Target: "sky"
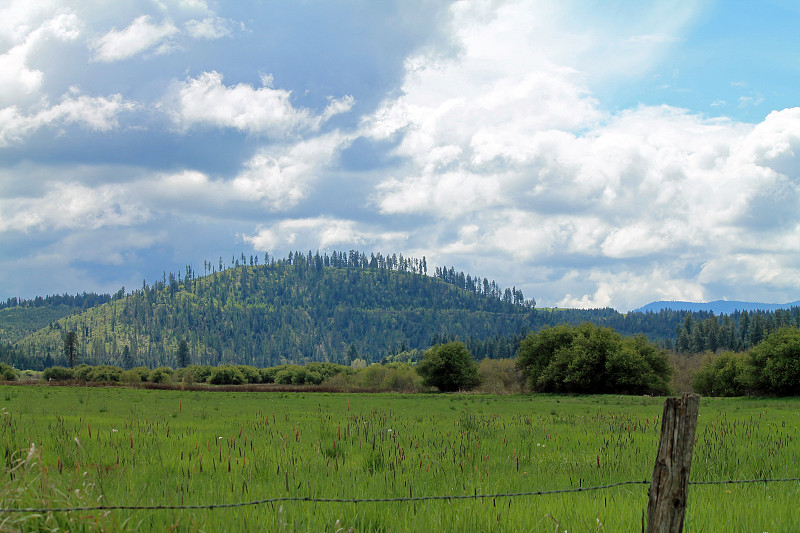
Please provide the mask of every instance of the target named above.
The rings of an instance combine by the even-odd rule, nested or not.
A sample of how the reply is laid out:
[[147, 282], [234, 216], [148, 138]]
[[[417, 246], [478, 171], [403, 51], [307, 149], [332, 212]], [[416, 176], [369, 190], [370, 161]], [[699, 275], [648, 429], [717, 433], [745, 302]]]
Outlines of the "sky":
[[300, 1], [116, 0], [0, 0], [0, 298], [138, 288], [188, 264], [201, 273], [203, 262], [250, 255], [282, 257], [295, 250], [400, 253], [516, 287], [542, 307], [612, 307], [624, 312], [655, 300], [710, 301], [720, 299], [783, 303], [800, 299], [800, 4], [790, 0], [663, 1], [583, 0], [385, 0]]

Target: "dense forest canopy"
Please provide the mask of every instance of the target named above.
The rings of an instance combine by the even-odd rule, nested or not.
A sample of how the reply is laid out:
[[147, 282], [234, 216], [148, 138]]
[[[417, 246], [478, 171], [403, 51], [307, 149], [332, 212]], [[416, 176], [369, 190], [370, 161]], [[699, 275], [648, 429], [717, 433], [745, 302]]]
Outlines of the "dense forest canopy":
[[325, 361], [347, 364], [356, 358], [372, 362], [406, 360], [435, 343], [462, 340], [476, 359], [513, 357], [526, 333], [548, 326], [589, 322], [613, 329], [624, 335], [643, 334], [662, 347], [685, 353], [724, 349], [739, 351], [755, 346], [767, 334], [783, 326], [800, 326], [800, 309], [738, 313], [716, 316], [712, 313], [672, 311], [620, 313], [612, 309], [540, 309], [517, 288], [502, 288], [492, 280], [443, 267], [429, 268], [426, 259], [352, 251], [324, 253], [292, 253], [285, 259], [241, 255], [225, 261], [204, 261], [202, 275], [188, 265], [183, 272], [164, 274], [162, 279], [129, 292], [123, 287], [114, 295], [91, 294], [52, 296], [30, 300], [10, 299], [0, 305], [0, 360], [22, 368], [40, 369], [65, 362], [63, 344], [67, 331], [77, 333], [77, 361], [93, 364], [176, 366], [178, 354], [196, 364], [247, 364], [263, 367], [286, 363]]

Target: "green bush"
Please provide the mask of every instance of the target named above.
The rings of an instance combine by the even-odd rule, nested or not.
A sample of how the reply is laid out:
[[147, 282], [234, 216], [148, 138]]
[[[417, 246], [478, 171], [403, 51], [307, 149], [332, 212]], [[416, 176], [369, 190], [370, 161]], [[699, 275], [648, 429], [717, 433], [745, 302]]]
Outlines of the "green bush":
[[763, 394], [786, 396], [800, 396], [800, 330], [793, 328], [781, 328], [769, 335], [749, 352], [749, 362], [752, 366], [752, 385], [756, 392]]
[[479, 385], [480, 381], [477, 371], [477, 365], [463, 342], [450, 342], [445, 344], [438, 344], [427, 350], [421, 362], [416, 366], [416, 370], [423, 379], [424, 385], [436, 387], [443, 392], [451, 392], [459, 390], [469, 390]]
[[44, 370], [42, 374], [42, 379], [46, 381], [63, 381], [70, 380], [74, 379], [74, 369], [58, 366], [54, 366]]
[[213, 367], [206, 365], [188, 365], [188, 366], [177, 371], [176, 375], [185, 380], [186, 383], [207, 383], [212, 373]]
[[236, 366], [230, 365], [223, 365], [212, 368], [208, 383], [220, 385], [226, 385], [231, 384], [236, 385], [245, 383], [245, 378], [240, 370]]
[[275, 375], [274, 382], [278, 384], [292, 384], [294, 377], [294, 371], [285, 367], [284, 369], [278, 371]]
[[149, 381], [150, 374], [151, 372], [149, 368], [142, 366], [136, 367], [130, 370], [139, 374], [140, 378], [140, 381], [145, 382]]
[[140, 374], [136, 370], [130, 369], [132, 370], [127, 370], [123, 371], [120, 375], [119, 381], [122, 383], [131, 384], [141, 383], [142, 379]]
[[314, 362], [306, 365], [307, 372], [314, 372], [319, 373], [323, 381], [328, 379], [333, 376], [342, 373], [348, 373], [353, 371], [349, 366], [340, 365], [328, 362]]
[[312, 385], [318, 385], [323, 382], [323, 378], [321, 374], [317, 371], [307, 371], [305, 377], [305, 383]]
[[88, 375], [88, 381], [101, 382], [119, 382], [123, 370], [118, 367], [106, 365], [101, 365], [92, 368]]
[[9, 365], [4, 363], [0, 363], [0, 380], [7, 381], [16, 381], [18, 378], [17, 373], [14, 368]]
[[382, 365], [377, 364], [373, 364], [362, 370], [358, 374], [358, 381], [361, 387], [369, 389], [378, 389], [382, 388], [382, 385], [387, 373], [387, 368]]
[[170, 383], [173, 378], [173, 369], [166, 367], [160, 367], [151, 371], [148, 376], [147, 380], [153, 383]]
[[386, 370], [379, 388], [400, 392], [418, 392], [424, 390], [423, 379], [409, 363], [391, 363], [386, 365]]
[[259, 370], [252, 366], [246, 365], [238, 365], [237, 367], [242, 374], [244, 378], [246, 383], [261, 383], [262, 379]]
[[276, 382], [276, 375], [278, 371], [278, 367], [271, 367], [267, 368], [263, 368], [258, 371], [261, 375], [261, 379], [262, 383], [272, 383]]
[[84, 363], [79, 365], [73, 369], [74, 371], [74, 378], [80, 380], [85, 381], [89, 381], [89, 377], [93, 367], [90, 366]]
[[671, 372], [666, 353], [642, 336], [624, 338], [612, 329], [586, 323], [579, 326], [562, 325], [531, 334], [519, 345], [517, 362], [518, 366], [527, 377], [533, 390], [544, 392], [570, 393], [662, 394], [668, 392]]
[[708, 396], [743, 396], [750, 387], [749, 355], [730, 352], [724, 352], [716, 356], [711, 356], [703, 368], [696, 373], [692, 381], [692, 386], [696, 393]]

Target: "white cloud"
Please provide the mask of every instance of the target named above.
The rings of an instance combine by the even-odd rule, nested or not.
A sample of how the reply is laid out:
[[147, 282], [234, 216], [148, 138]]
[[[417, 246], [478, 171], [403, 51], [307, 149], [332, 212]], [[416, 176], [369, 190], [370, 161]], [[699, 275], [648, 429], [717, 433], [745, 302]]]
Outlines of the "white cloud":
[[[38, 94], [44, 80], [44, 73], [30, 66], [29, 62], [34, 50], [48, 40], [73, 41], [80, 35], [80, 22], [74, 13], [65, 12], [54, 14], [25, 10], [13, 11], [17, 3], [0, 13], [0, 19], [6, 16], [20, 24], [13, 32], [10, 28], [3, 28], [0, 33], [8, 38], [12, 44], [8, 51], [0, 55], [0, 91], [0, 107], [21, 103], [30, 97]], [[44, 20], [38, 21], [35, 17], [46, 14]], [[35, 27], [27, 25], [36, 23]]]
[[324, 122], [336, 115], [350, 111], [355, 103], [355, 99], [350, 95], [347, 95], [339, 99], [336, 99], [332, 97], [329, 97], [329, 102], [320, 118], [321, 122]]
[[158, 46], [160, 51], [169, 51], [168, 39], [180, 31], [170, 21], [166, 21], [161, 24], [152, 24], [149, 15], [142, 15], [134, 20], [128, 27], [122, 30], [113, 29], [91, 43], [95, 53], [93, 59], [100, 62], [111, 62], [126, 59]]
[[39, 129], [46, 126], [55, 127], [77, 124], [96, 131], [108, 131], [118, 126], [118, 116], [121, 112], [130, 111], [136, 108], [136, 103], [125, 101], [119, 93], [108, 97], [91, 97], [83, 95], [75, 97], [66, 97], [58, 104], [49, 106], [45, 103], [36, 111], [29, 114], [23, 114], [17, 106], [8, 107], [0, 109], [0, 147], [19, 142]]
[[145, 221], [150, 215], [147, 209], [131, 201], [124, 187], [109, 185], [92, 188], [76, 183], [56, 183], [49, 185], [47, 194], [34, 198], [9, 198], [0, 200], [0, 232], [14, 230], [27, 232], [33, 230], [44, 231], [54, 229], [97, 229], [108, 226], [131, 226]]
[[194, 19], [187, 21], [184, 25], [185, 30], [190, 37], [197, 39], [203, 39], [210, 40], [222, 38], [231, 34], [230, 25], [229, 21], [218, 17], [207, 17], [201, 20]]
[[655, 267], [650, 270], [636, 273], [628, 272], [614, 273], [595, 268], [590, 270], [587, 277], [585, 272], [570, 272], [563, 280], [559, 280], [560, 285], [569, 286], [585, 276], [593, 287], [591, 292], [576, 296], [568, 294], [555, 305], [559, 307], [582, 308], [595, 308], [614, 307], [624, 310], [632, 309], [653, 301], [661, 300], [698, 301], [707, 301], [707, 291], [700, 282], [680, 279], [679, 275], [662, 267]]
[[[416, 214], [431, 221], [418, 231], [444, 256], [499, 255], [517, 263], [516, 273], [547, 263], [549, 282], [528, 279], [524, 284], [545, 291], [569, 285], [568, 272], [589, 272], [567, 296], [546, 292], [545, 298], [561, 305], [598, 306], [615, 305], [625, 309], [653, 299], [703, 299], [713, 281], [688, 265], [727, 265], [734, 269], [743, 250], [762, 250], [760, 267], [747, 269], [759, 283], [775, 284], [783, 276], [794, 276], [800, 265], [775, 258], [778, 243], [798, 251], [793, 237], [800, 226], [800, 107], [773, 113], [756, 126], [725, 119], [713, 119], [668, 106], [645, 106], [613, 113], [603, 109], [588, 88], [598, 80], [597, 68], [616, 68], [638, 56], [649, 66], [661, 47], [679, 41], [680, 25], [693, 17], [687, 9], [665, 33], [638, 27], [623, 31], [621, 40], [594, 28], [569, 36], [554, 37], [565, 28], [557, 22], [565, 13], [552, 2], [523, 1], [498, 4], [457, 3], [453, 8], [452, 35], [460, 50], [446, 57], [429, 51], [408, 60], [402, 90], [361, 121], [361, 134], [369, 138], [399, 140], [392, 154], [406, 161], [374, 188], [373, 202], [383, 214]], [[626, 54], [624, 61], [604, 63], [611, 51], [640, 46], [647, 54]], [[655, 13], [663, 13], [667, 4], [659, 4], [648, 16], [657, 29]], [[541, 30], [558, 45], [542, 44]], [[593, 54], [587, 42], [595, 41], [597, 52]], [[565, 276], [556, 286], [551, 276]], [[553, 26], [542, 28], [542, 19]], [[451, 231], [437, 231], [444, 224]]]
[[290, 101], [291, 91], [272, 88], [272, 76], [262, 77], [262, 87], [256, 88], [246, 83], [228, 87], [222, 83], [223, 77], [219, 72], [204, 72], [198, 77], [175, 85], [166, 105], [175, 123], [184, 129], [202, 124], [225, 128], [234, 128], [244, 132], [281, 137], [299, 130], [319, 128], [320, 124], [335, 114], [348, 111], [353, 105], [352, 97], [347, 96], [339, 100], [333, 99], [321, 116], [315, 116], [309, 110], [295, 108]]
[[273, 210], [280, 211], [293, 207], [306, 197], [313, 182], [317, 179], [320, 172], [334, 162], [340, 150], [350, 142], [350, 137], [337, 132], [328, 134], [297, 143], [281, 150], [276, 148], [264, 149], [257, 154], [246, 164], [244, 170], [232, 181], [232, 188], [238, 198], [245, 200], [263, 202]]
[[135, 188], [140, 196], [147, 199], [148, 204], [166, 206], [187, 205], [193, 213], [204, 206], [217, 209], [229, 207], [234, 204], [258, 204], [274, 212], [286, 211], [296, 206], [307, 197], [322, 172], [336, 162], [339, 153], [350, 141], [350, 137], [339, 132], [333, 132], [293, 144], [279, 145], [261, 149], [243, 164], [242, 168], [233, 179], [215, 179], [204, 173], [196, 170], [185, 170], [178, 172], [145, 177], [136, 181]]
[[318, 248], [322, 249], [345, 244], [349, 246], [384, 246], [391, 243], [395, 245], [408, 239], [407, 234], [400, 232], [381, 232], [370, 229], [362, 229], [355, 221], [325, 217], [310, 218], [285, 220], [267, 227], [258, 227], [253, 235], [243, 235], [243, 240], [252, 245], [254, 249], [268, 251], [293, 245], [298, 240], [304, 243], [315, 243]]

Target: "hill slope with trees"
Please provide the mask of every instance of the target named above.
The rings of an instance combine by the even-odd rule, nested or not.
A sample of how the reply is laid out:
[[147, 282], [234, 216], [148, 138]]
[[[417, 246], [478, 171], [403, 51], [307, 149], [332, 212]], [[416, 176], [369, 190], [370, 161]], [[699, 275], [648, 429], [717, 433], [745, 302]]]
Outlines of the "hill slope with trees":
[[[516, 290], [501, 290], [495, 283], [439, 268], [432, 277], [425, 275], [425, 260], [368, 257], [357, 252], [329, 255], [293, 254], [288, 258], [263, 265], [245, 264], [244, 256], [231, 267], [198, 276], [188, 267], [184, 276], [166, 275], [161, 281], [126, 295], [124, 291], [103, 304], [61, 318], [13, 343], [22, 366], [34, 368], [63, 364], [64, 337], [69, 330], [77, 333], [78, 361], [96, 364], [175, 366], [181, 340], [187, 343], [190, 362], [215, 365], [226, 362], [264, 367], [290, 362], [329, 361], [346, 363], [355, 358], [377, 361], [402, 349], [425, 348], [438, 338], [506, 339], [533, 327], [534, 304]], [[454, 285], [462, 282], [472, 289]]]
[[188, 265], [183, 273], [167, 275], [128, 294], [123, 288], [113, 295], [50, 296], [31, 300], [10, 299], [0, 303], [0, 360], [19, 368], [40, 369], [57, 364], [66, 365], [64, 341], [69, 331], [76, 332], [76, 362], [127, 366], [180, 366], [178, 358], [197, 364], [237, 363], [264, 367], [287, 363], [326, 361], [347, 364], [357, 358], [368, 362], [417, 361], [421, 351], [436, 343], [461, 340], [476, 358], [512, 358], [528, 332], [562, 324], [590, 323], [611, 328], [625, 336], [643, 334], [661, 347], [683, 353], [724, 350], [746, 351], [779, 327], [800, 325], [800, 308], [772, 311], [742, 312], [717, 316], [709, 312], [672, 311], [620, 313], [613, 309], [539, 309], [516, 288], [502, 289], [495, 282], [448, 268], [434, 267], [429, 275], [426, 260], [351, 251], [328, 254], [295, 253], [284, 259], [233, 257], [229, 264], [204, 262], [201, 276]]

